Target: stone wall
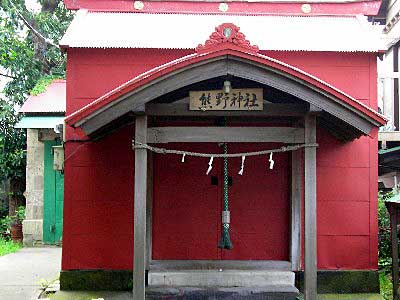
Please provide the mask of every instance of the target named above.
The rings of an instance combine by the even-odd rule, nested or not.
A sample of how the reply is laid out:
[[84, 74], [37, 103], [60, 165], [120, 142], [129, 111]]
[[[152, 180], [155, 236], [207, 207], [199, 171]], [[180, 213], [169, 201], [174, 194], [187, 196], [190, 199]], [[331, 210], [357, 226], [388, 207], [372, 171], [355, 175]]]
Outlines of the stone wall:
[[23, 223], [24, 245], [31, 246], [42, 242], [43, 234], [43, 203], [44, 181], [44, 140], [53, 140], [59, 136], [51, 129], [27, 129], [27, 154], [26, 177], [26, 189], [25, 193], [26, 203], [26, 217]]

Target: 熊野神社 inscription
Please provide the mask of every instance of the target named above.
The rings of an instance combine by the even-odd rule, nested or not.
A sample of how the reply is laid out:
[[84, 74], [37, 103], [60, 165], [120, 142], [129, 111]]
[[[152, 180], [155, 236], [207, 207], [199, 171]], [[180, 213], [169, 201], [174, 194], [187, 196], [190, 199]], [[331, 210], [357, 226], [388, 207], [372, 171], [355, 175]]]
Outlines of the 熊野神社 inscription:
[[222, 90], [198, 91], [190, 91], [190, 110], [225, 110], [229, 111], [248, 110], [263, 110], [263, 89], [232, 89], [230, 93], [226, 93]]

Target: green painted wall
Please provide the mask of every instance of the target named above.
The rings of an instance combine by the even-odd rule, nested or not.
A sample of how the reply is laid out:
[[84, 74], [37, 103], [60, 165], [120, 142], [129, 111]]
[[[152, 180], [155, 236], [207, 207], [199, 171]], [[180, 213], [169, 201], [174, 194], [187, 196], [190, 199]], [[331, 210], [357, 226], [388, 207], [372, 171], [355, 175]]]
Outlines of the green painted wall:
[[62, 238], [62, 228], [63, 208], [64, 186], [64, 177], [62, 173], [53, 169], [53, 151], [52, 147], [61, 143], [54, 141], [44, 141], [44, 197], [43, 220], [43, 239], [44, 243], [52, 244], [59, 243]]

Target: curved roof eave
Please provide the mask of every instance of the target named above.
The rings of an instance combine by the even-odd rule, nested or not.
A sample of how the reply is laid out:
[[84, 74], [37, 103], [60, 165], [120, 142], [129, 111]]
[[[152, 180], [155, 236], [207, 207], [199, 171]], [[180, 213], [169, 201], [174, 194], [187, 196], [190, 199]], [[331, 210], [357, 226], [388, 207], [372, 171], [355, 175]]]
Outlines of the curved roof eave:
[[[341, 106], [350, 110], [355, 114], [375, 126], [379, 126], [386, 123], [386, 119], [381, 115], [367, 106], [348, 95], [325, 82], [299, 69], [269, 57], [256, 53], [250, 53], [244, 52], [233, 44], [229, 47], [225, 47], [207, 52], [203, 53], [197, 53], [189, 55], [160, 66], [141, 74], [107, 93], [83, 108], [70, 115], [66, 119], [66, 123], [74, 127], [80, 127], [96, 116], [105, 112], [109, 108], [126, 99], [134, 93], [147, 87], [155, 85], [167, 77], [201, 65], [205, 65], [220, 60], [234, 60], [257, 66], [263, 66], [279, 75], [289, 78], [295, 84], [306, 85], [311, 90], [317, 91], [320, 94], [331, 99], [332, 103], [340, 104]], [[101, 127], [92, 129], [86, 134], [90, 134]], [[359, 128], [365, 134], [369, 133]], [[313, 104], [318, 107], [317, 102]], [[210, 75], [210, 78], [216, 75]]]

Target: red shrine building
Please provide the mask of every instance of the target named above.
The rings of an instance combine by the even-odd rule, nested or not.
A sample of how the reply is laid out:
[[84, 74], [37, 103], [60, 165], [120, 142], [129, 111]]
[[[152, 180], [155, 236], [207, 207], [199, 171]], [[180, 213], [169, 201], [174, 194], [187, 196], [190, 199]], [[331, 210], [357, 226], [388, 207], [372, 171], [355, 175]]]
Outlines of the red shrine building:
[[308, 299], [316, 299], [317, 293], [379, 293], [377, 266], [377, 131], [387, 120], [377, 112], [377, 56], [384, 50], [378, 33], [367, 18], [378, 14], [380, 1], [335, 1], [322, 3], [237, 1], [230, 2], [198, 1], [64, 0], [67, 8], [78, 11], [60, 44], [67, 54], [67, 97], [64, 139], [65, 158], [64, 165], [65, 185], [61, 289], [98, 289], [133, 290], [133, 299], [168, 299], [295, 299], [300, 292]]

